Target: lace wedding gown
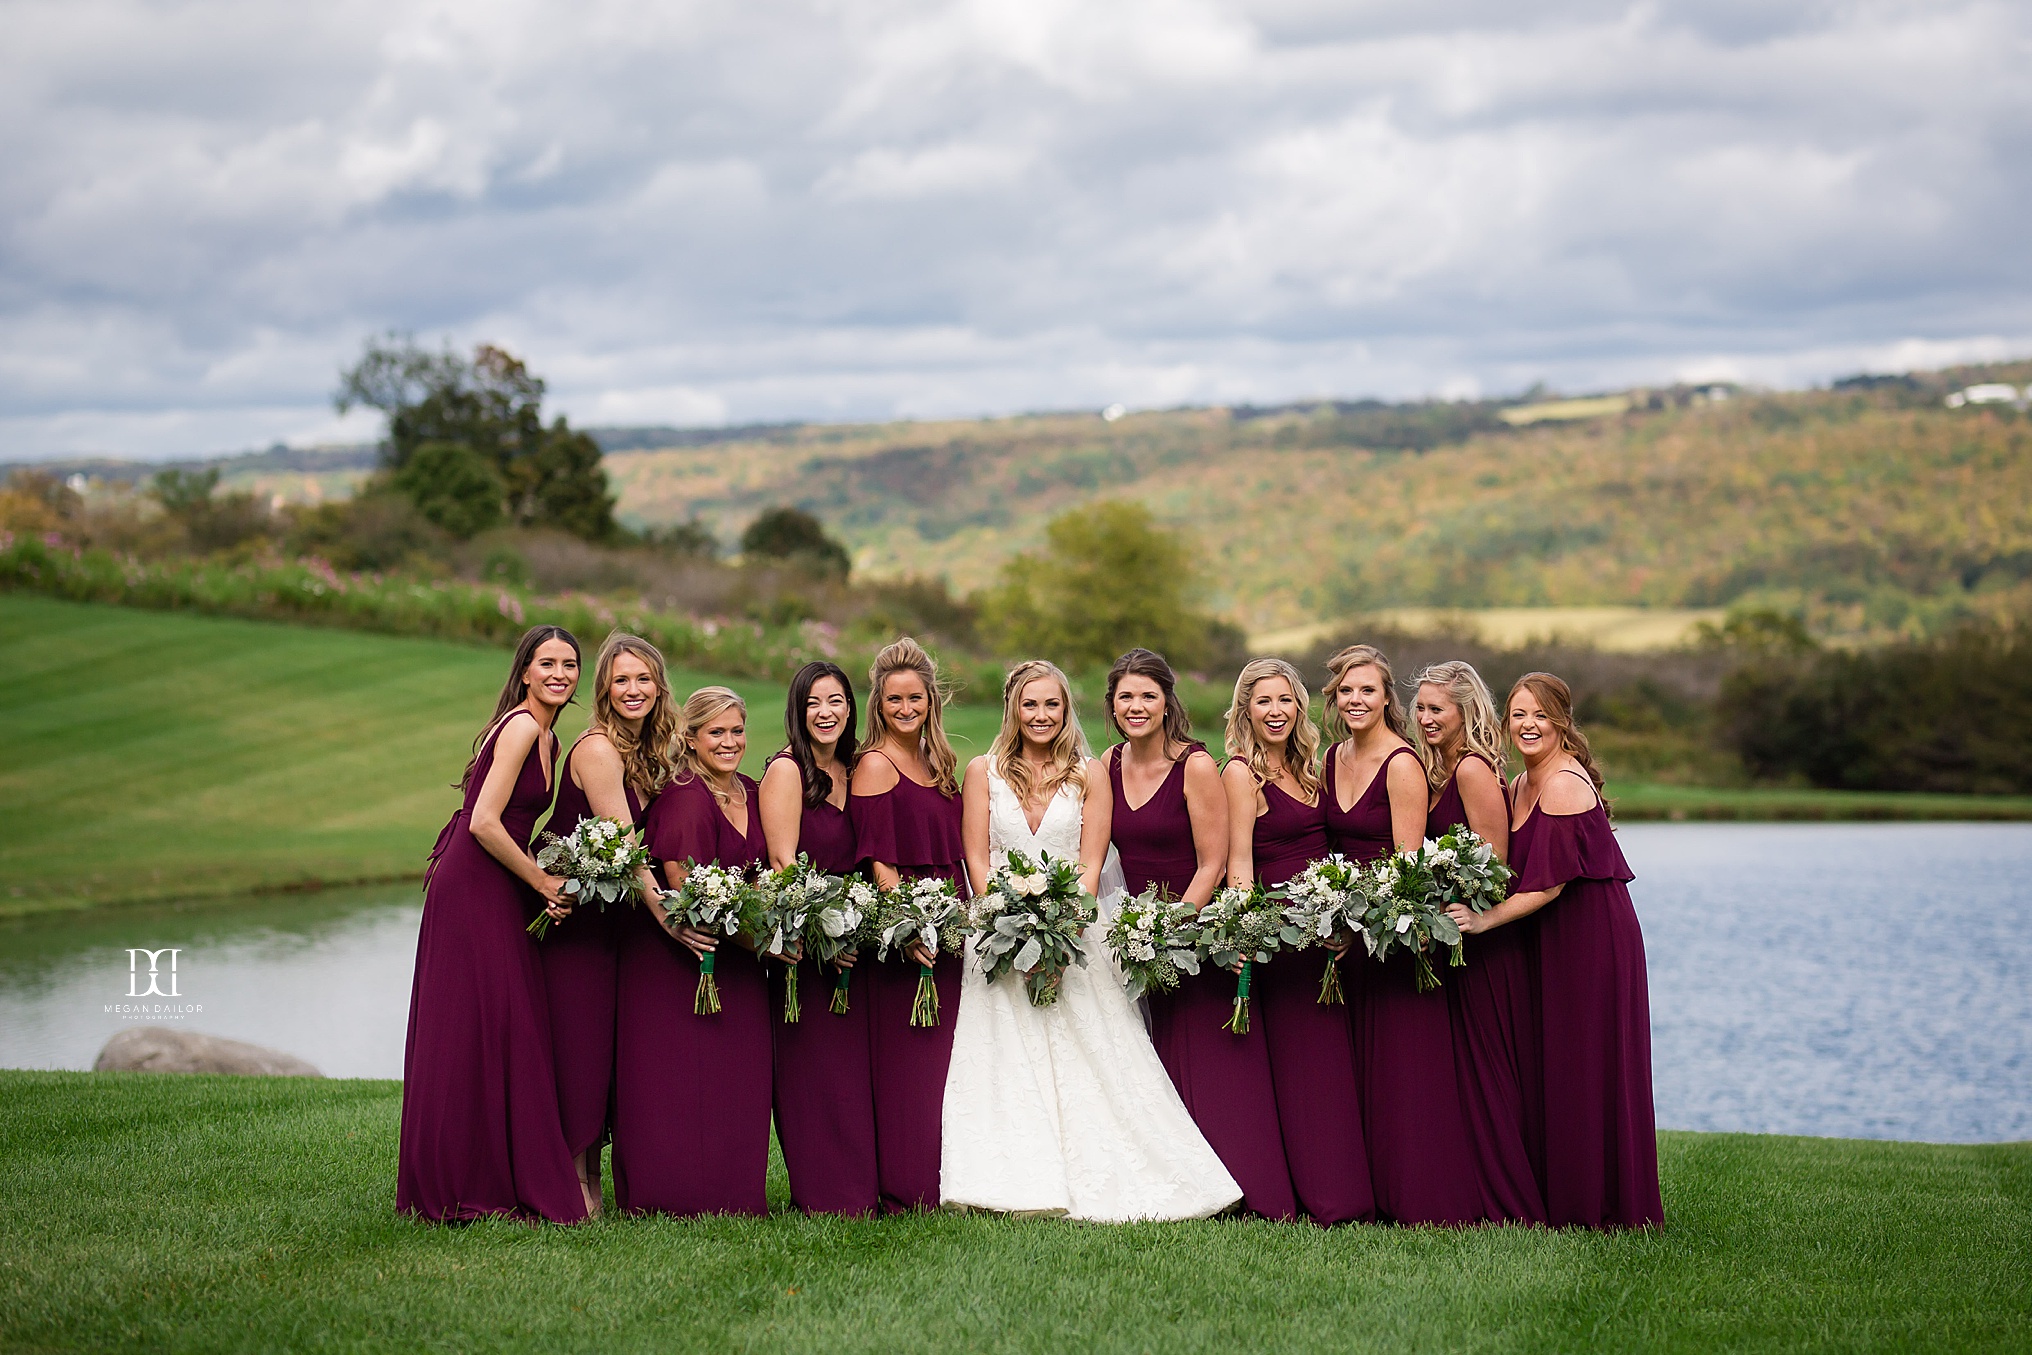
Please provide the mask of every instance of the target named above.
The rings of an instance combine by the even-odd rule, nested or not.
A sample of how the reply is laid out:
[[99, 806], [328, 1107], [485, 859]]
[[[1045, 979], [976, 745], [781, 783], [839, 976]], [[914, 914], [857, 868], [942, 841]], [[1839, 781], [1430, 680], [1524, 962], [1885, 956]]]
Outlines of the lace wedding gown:
[[[1060, 1213], [1075, 1219], [1105, 1222], [1209, 1217], [1241, 1199], [1241, 1191], [1199, 1131], [1162, 1066], [1103, 938], [1122, 888], [1120, 870], [1111, 860], [1100, 881], [1101, 917], [1084, 935], [1087, 965], [1066, 970], [1055, 1006], [1034, 1008], [1017, 975], [987, 982], [969, 943], [942, 1112], [941, 1202], [998, 1211]], [[1052, 799], [1034, 834], [1014, 793], [990, 766], [990, 854], [1016, 849], [1078, 861], [1082, 798], [1069, 787]]]

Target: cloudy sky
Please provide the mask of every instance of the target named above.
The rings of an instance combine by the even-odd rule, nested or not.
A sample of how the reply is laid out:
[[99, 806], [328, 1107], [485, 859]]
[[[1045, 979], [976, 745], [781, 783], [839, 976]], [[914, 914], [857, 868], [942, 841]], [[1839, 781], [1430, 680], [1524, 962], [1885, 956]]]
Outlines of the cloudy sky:
[[656, 0], [350, 0], [10, 0], [0, 60], [0, 460], [87, 452], [158, 456], [371, 435], [371, 424], [333, 418], [334, 373], [378, 330], [508, 345], [550, 380], [557, 407], [588, 425], [921, 416], [1075, 407], [1510, 392], [1542, 379], [1569, 392], [1685, 377], [1802, 384], [1844, 373], [2032, 352], [2032, 5], [1754, 0], [1645, 4], [1455, 0]]

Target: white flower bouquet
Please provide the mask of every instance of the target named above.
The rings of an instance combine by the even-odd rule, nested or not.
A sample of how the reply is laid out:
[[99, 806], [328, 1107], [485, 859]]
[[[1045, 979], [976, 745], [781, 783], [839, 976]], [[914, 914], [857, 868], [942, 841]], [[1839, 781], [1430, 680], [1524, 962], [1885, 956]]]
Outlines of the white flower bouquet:
[[1440, 908], [1457, 902], [1477, 913], [1488, 911], [1505, 900], [1514, 873], [1495, 853], [1491, 844], [1466, 827], [1457, 827], [1436, 840], [1427, 840], [1424, 846], [1433, 881], [1433, 889]]
[[1182, 974], [1197, 975], [1200, 968], [1198, 910], [1184, 900], [1168, 897], [1154, 884], [1135, 897], [1123, 899], [1105, 937], [1123, 973], [1131, 1002], [1152, 991], [1168, 991], [1177, 988]]
[[1082, 941], [1084, 931], [1097, 917], [1097, 900], [1081, 888], [1077, 864], [1042, 852], [1036, 860], [1013, 848], [992, 874], [985, 891], [974, 900], [969, 911], [969, 927], [978, 937], [975, 958], [991, 983], [1009, 973], [1021, 974], [1033, 1007], [1054, 1006], [1064, 972], [1072, 964], [1088, 964]]
[[1250, 1030], [1249, 997], [1254, 965], [1268, 963], [1277, 950], [1297, 948], [1305, 939], [1299, 929], [1284, 917], [1279, 894], [1274, 894], [1259, 883], [1249, 887], [1226, 886], [1198, 913], [1200, 958], [1224, 968], [1240, 963], [1241, 967], [1233, 1013], [1223, 1028], [1239, 1036]]
[[[841, 935], [851, 936], [860, 916], [845, 899], [847, 880], [818, 870], [807, 855], [800, 854], [794, 862], [777, 870], [765, 872], [757, 881], [756, 893], [774, 902], [770, 911], [775, 925], [764, 953], [783, 954], [788, 945], [798, 942], [803, 953], [812, 953], [822, 963], [837, 956], [844, 947], [837, 943]], [[786, 1025], [800, 1022], [799, 963], [791, 959], [786, 971], [784, 1013]]]
[[[1281, 889], [1285, 899], [1284, 916], [1304, 937], [1303, 946], [1321, 947], [1338, 936], [1345, 935], [1351, 940], [1361, 928], [1360, 919], [1368, 901], [1361, 888], [1361, 867], [1337, 853], [1313, 862]], [[1328, 954], [1317, 1002], [1328, 1005], [1344, 1004], [1344, 996], [1338, 974], [1338, 955]]]
[[[608, 817], [583, 817], [569, 834], [562, 836], [546, 832], [536, 858], [537, 865], [546, 872], [566, 878], [562, 890], [576, 908], [590, 901], [604, 911], [607, 904], [641, 897], [642, 886], [638, 873], [650, 864], [649, 854], [629, 826]], [[527, 932], [540, 940], [546, 938], [552, 919], [545, 910], [528, 925]]]
[[[753, 904], [749, 901], [752, 890], [744, 871], [714, 865], [689, 864], [683, 887], [673, 895], [666, 895], [664, 906], [667, 917], [718, 937], [730, 938], [741, 934]], [[700, 957], [700, 980], [695, 996], [694, 1012], [698, 1015], [718, 1014], [722, 1008], [714, 970], [714, 954], [709, 952]]]
[[1459, 928], [1445, 912], [1435, 887], [1432, 863], [1425, 844], [1378, 861], [1362, 877], [1367, 904], [1361, 916], [1361, 934], [1370, 956], [1384, 962], [1397, 950], [1408, 950], [1416, 959], [1416, 984], [1419, 992], [1439, 988], [1440, 980], [1432, 965], [1431, 952], [1435, 945], [1452, 949], [1452, 965], [1464, 965]]
[[[892, 951], [900, 953], [919, 943], [935, 956], [940, 952], [958, 953], [968, 932], [968, 921], [954, 882], [933, 876], [902, 881], [895, 889], [883, 892], [876, 922], [878, 958], [886, 961]], [[919, 983], [909, 1023], [912, 1027], [931, 1027], [939, 1025], [939, 1007], [932, 966], [920, 964]]]

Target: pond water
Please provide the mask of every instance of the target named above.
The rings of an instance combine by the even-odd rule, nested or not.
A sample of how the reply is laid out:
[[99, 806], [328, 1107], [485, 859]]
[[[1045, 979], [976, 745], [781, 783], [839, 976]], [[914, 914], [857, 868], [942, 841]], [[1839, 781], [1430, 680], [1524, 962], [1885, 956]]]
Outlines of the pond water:
[[[2032, 825], [1917, 824], [1827, 825], [1641, 824], [1621, 829], [1650, 959], [1656, 1101], [1661, 1127], [1960, 1142], [2032, 1140], [2032, 934], [2021, 924], [2032, 883]], [[126, 910], [0, 925], [0, 1067], [86, 1068], [109, 1036], [143, 1018], [265, 1044], [303, 1056], [332, 1076], [399, 1077], [420, 900], [413, 886], [204, 907]]]

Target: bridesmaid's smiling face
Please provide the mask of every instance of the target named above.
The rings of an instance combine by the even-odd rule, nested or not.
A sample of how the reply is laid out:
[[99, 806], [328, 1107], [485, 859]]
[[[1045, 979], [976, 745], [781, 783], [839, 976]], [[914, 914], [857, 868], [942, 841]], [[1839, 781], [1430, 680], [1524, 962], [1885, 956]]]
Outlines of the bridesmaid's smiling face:
[[738, 706], [730, 705], [706, 721], [690, 740], [692, 749], [700, 765], [720, 775], [731, 776], [738, 768], [747, 749], [745, 714]]
[[1132, 674], [1122, 678], [1116, 689], [1114, 700], [1114, 714], [1121, 731], [1132, 741], [1162, 730], [1165, 711], [1165, 699], [1162, 689], [1154, 679], [1138, 674]]
[[612, 707], [617, 714], [631, 725], [637, 725], [653, 707], [660, 693], [651, 666], [639, 656], [631, 652], [624, 651], [614, 657], [610, 674], [608, 692]]
[[1538, 697], [1527, 687], [1519, 687], [1509, 698], [1508, 733], [1528, 765], [1560, 749], [1561, 741]]
[[538, 646], [522, 675], [522, 682], [527, 685], [530, 697], [544, 705], [561, 709], [574, 695], [579, 679], [579, 656], [570, 644], [558, 639], [550, 639]]
[[881, 697], [884, 720], [887, 727], [897, 735], [906, 739], [915, 737], [923, 727], [929, 708], [929, 693], [921, 676], [912, 670], [890, 674], [884, 684]]
[[1250, 691], [1248, 711], [1256, 740], [1265, 747], [1279, 747], [1287, 742], [1301, 713], [1297, 699], [1288, 681], [1280, 676], [1267, 676], [1256, 682]]
[[1460, 736], [1464, 726], [1464, 715], [1445, 687], [1426, 682], [1418, 688], [1413, 708], [1414, 717], [1426, 744], [1435, 749], [1443, 749]]
[[1065, 724], [1066, 697], [1063, 689], [1056, 679], [1046, 677], [1027, 682], [1019, 696], [1019, 723], [1025, 743], [1047, 754]]
[[1348, 668], [1327, 694], [1351, 732], [1366, 733], [1382, 718], [1387, 702], [1382, 673], [1373, 665], [1363, 664]]
[[813, 683], [806, 698], [805, 715], [807, 735], [815, 747], [829, 751], [835, 747], [846, 727], [850, 711], [848, 699], [838, 680], [830, 676], [822, 676]]

